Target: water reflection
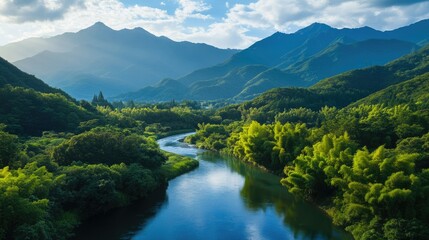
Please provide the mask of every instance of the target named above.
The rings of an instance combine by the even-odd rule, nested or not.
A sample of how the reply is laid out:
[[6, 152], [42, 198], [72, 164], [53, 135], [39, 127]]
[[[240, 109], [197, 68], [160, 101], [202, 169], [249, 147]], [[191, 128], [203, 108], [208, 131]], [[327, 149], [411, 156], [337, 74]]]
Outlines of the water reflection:
[[257, 168], [249, 165], [230, 157], [222, 156], [216, 153], [210, 152], [199, 153], [199, 158], [212, 162], [223, 162], [233, 171], [241, 175], [244, 179], [244, 184], [240, 191], [240, 195], [248, 210], [253, 211], [267, 211], [267, 209], [273, 207], [277, 215], [283, 218], [284, 225], [292, 230], [293, 234], [293, 238], [314, 239], [353, 239], [349, 235], [334, 227], [333, 226], [330, 218], [325, 215], [320, 209], [295, 197], [286, 190], [280, 183], [280, 178], [274, 175], [264, 172]]
[[178, 141], [187, 134], [161, 139], [159, 143], [162, 149], [179, 154], [190, 156], [200, 160], [200, 168], [170, 181], [167, 193], [154, 199], [112, 212], [104, 216], [96, 218], [82, 227], [77, 239], [228, 239], [350, 239], [349, 235], [333, 226], [330, 219], [319, 209], [296, 198], [280, 185], [278, 177], [264, 172], [257, 168], [249, 166], [231, 158], [221, 156], [215, 153], [198, 150]]
[[76, 234], [72, 239], [79, 240], [92, 240], [101, 239], [105, 240], [124, 239], [129, 239], [138, 231], [146, 226], [160, 210], [168, 204], [168, 198], [164, 190], [160, 190], [152, 195], [152, 199], [146, 199], [143, 201], [138, 201], [129, 206], [122, 208], [112, 210], [104, 214], [100, 214], [85, 221], [77, 230]]

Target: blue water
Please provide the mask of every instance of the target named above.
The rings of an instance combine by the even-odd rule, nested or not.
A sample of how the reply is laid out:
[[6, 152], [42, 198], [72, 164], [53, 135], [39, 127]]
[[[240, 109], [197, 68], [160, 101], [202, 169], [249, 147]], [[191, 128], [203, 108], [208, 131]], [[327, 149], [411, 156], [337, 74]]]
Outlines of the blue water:
[[268, 239], [352, 239], [348, 234], [332, 225], [331, 219], [326, 216], [321, 210], [314, 206], [296, 198], [280, 185], [278, 177], [242, 163], [242, 162], [213, 153], [200, 150], [178, 141], [187, 135], [183, 134], [162, 139], [157, 142], [163, 150], [199, 159], [200, 166], [195, 170], [170, 181], [166, 194], [161, 193], [152, 199], [126, 207], [92, 219], [82, 227], [77, 237], [79, 239], [202, 239], [253, 239], [257, 240]]

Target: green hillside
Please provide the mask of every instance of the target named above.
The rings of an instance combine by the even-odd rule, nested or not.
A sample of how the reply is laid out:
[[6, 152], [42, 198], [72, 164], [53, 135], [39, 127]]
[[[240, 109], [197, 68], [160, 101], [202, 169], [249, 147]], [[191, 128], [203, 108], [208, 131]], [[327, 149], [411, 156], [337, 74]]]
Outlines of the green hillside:
[[402, 82], [413, 78], [429, 71], [429, 46], [425, 46], [417, 52], [407, 55], [384, 66], [380, 66], [347, 72], [321, 81], [308, 89], [331, 98], [336, 102], [338, 106], [344, 106], [377, 91], [396, 83]]
[[46, 84], [41, 80], [20, 70], [16, 67], [4, 59], [0, 57], [0, 87], [3, 87], [8, 84], [12, 86], [19, 87], [29, 88], [40, 92], [47, 93], [60, 93], [65, 95], [65, 93], [58, 89], [54, 89]]
[[386, 65], [351, 71], [324, 80], [309, 88], [279, 88], [270, 90], [250, 101], [220, 109], [216, 114], [222, 120], [221, 124], [200, 124], [195, 135], [189, 136], [184, 140], [199, 147], [219, 151], [253, 165], [257, 165], [282, 177], [280, 181], [291, 193], [321, 206], [332, 219], [334, 223], [352, 234], [354, 238], [364, 240], [383, 239], [426, 240], [428, 235], [429, 209], [429, 45], [416, 52], [405, 56]]
[[307, 86], [313, 84], [322, 79], [342, 73], [350, 70], [379, 65], [383, 65], [390, 61], [398, 58], [417, 50], [419, 46], [409, 42], [391, 39], [372, 39], [364, 41], [351, 43], [344, 43], [341, 41], [333, 44], [322, 51], [305, 60], [288, 66], [284, 71], [300, 76], [307, 84]]
[[[252, 100], [238, 105], [227, 107], [229, 109], [239, 109], [243, 115], [248, 115], [251, 110], [252, 119], [257, 119], [263, 122], [268, 121], [272, 121], [277, 113], [293, 108], [297, 108], [302, 107], [314, 110], [318, 110], [325, 106], [334, 106], [340, 108], [344, 107], [358, 100], [387, 87], [419, 76], [429, 71], [429, 45], [416, 52], [405, 56], [384, 66], [373, 67], [351, 71], [329, 78], [323, 80], [309, 88], [279, 88], [273, 89], [264, 93]], [[416, 79], [424, 79], [425, 75]]]
[[429, 109], [429, 73], [425, 73], [416, 77], [412, 79], [386, 88], [357, 101], [357, 102], [351, 104], [350, 107], [356, 106], [360, 104], [383, 104], [387, 106], [393, 106], [403, 104], [410, 104], [415, 106], [421, 109]]
[[[40, 135], [44, 131], [75, 131], [81, 122], [96, 118], [100, 118], [83, 101], [81, 105], [62, 91], [51, 87], [33, 76], [23, 72], [5, 60], [0, 58], [0, 123], [6, 124], [7, 130], [13, 133], [23, 135]], [[87, 110], [83, 106], [88, 108]]]
[[[197, 70], [176, 80], [188, 88], [186, 94], [172, 95], [168, 97], [174, 99], [213, 100], [232, 98], [239, 101], [249, 100], [270, 89], [281, 87], [307, 87], [325, 78], [334, 76], [347, 71], [385, 64], [420, 48], [425, 39], [429, 39], [429, 35], [417, 33], [416, 29], [429, 25], [429, 21], [422, 21], [399, 30], [404, 33], [409, 30], [409, 34], [416, 36], [405, 38], [393, 31], [383, 32], [369, 28], [347, 29], [336, 29], [324, 24], [316, 23], [291, 34], [276, 33], [256, 43], [233, 56], [223, 63], [210, 67]], [[150, 101], [165, 100], [166, 95], [162, 93], [163, 99], [158, 98], [156, 91], [164, 91], [165, 86], [159, 89], [150, 87], [145, 90], [140, 91], [141, 95], [133, 93], [121, 95], [126, 99], [146, 99]], [[152, 98], [145, 96], [146, 91], [152, 92]], [[257, 72], [255, 66], [263, 66]], [[249, 73], [243, 74], [248, 69]]]

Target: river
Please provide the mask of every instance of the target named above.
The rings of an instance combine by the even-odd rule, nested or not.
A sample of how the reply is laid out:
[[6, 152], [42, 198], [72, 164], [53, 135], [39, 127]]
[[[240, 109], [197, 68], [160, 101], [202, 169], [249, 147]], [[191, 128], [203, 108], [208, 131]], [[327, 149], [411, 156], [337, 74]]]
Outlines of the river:
[[352, 239], [350, 235], [333, 225], [331, 219], [315, 206], [299, 199], [290, 194], [279, 182], [280, 178], [237, 160], [214, 153], [200, 150], [179, 141], [188, 134], [181, 134], [158, 140], [161, 149], [178, 154], [195, 158], [200, 161], [200, 166], [195, 170], [170, 181], [166, 192], [161, 192], [152, 199], [136, 203], [128, 207], [117, 209], [90, 219], [79, 228], [76, 239], [175, 239], [202, 239], [206, 240], [215, 239], [227, 240], [250, 239], [258, 240], [267, 239]]

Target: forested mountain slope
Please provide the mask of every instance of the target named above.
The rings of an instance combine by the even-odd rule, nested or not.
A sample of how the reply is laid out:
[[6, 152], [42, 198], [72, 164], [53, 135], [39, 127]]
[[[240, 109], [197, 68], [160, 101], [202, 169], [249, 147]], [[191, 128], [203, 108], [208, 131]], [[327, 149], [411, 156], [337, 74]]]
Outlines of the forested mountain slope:
[[342, 226], [357, 239], [367, 240], [378, 239], [394, 240], [399, 239], [426, 240], [428, 235], [429, 209], [429, 45], [414, 53], [403, 57], [386, 65], [351, 71], [326, 79], [308, 89], [300, 88], [279, 88], [271, 90], [250, 101], [220, 109], [216, 113], [222, 124], [200, 124], [195, 135], [187, 137], [186, 141], [202, 148], [211, 149], [231, 155], [238, 159], [268, 170], [281, 176], [281, 183], [292, 193], [320, 205], [332, 218], [335, 224]]
[[387, 106], [393, 106], [403, 104], [410, 104], [419, 108], [424, 109], [429, 109], [429, 72], [418, 76], [410, 80], [393, 85], [386, 88], [357, 101], [351, 104], [350, 106], [356, 106], [360, 104], [383, 104]]
[[254, 118], [264, 122], [270, 119], [272, 120], [277, 113], [289, 109], [302, 107], [317, 110], [325, 106], [333, 106], [341, 108], [369, 95], [392, 85], [416, 78], [421, 79], [425, 79], [425, 75], [429, 70], [429, 44], [416, 52], [405, 56], [383, 66], [372, 67], [363, 69], [350, 71], [321, 81], [310, 88], [276, 88], [264, 93], [252, 100], [241, 104], [227, 107], [230, 109], [238, 109], [244, 114], [252, 114]]
[[44, 131], [69, 131], [74, 130], [79, 126], [80, 122], [98, 118], [94, 108], [90, 106], [88, 102], [77, 102], [61, 90], [56, 89], [49, 86], [42, 81], [20, 70], [3, 59], [0, 59], [0, 123], [7, 125], [6, 129], [13, 133], [25, 135], [39, 135]]
[[41, 80], [20, 70], [16, 67], [4, 59], [0, 57], [0, 87], [3, 87], [8, 84], [12, 86], [19, 87], [29, 88], [38, 91], [46, 93], [57, 93], [66, 94], [60, 90], [51, 87], [45, 83]]
[[[291, 34], [276, 33], [258, 42], [236, 54], [226, 61], [220, 64], [193, 72], [176, 80], [188, 88], [185, 94], [178, 95], [181, 99], [210, 100], [232, 98], [239, 100], [251, 99], [267, 90], [278, 87], [307, 87], [325, 78], [350, 70], [385, 64], [395, 59], [419, 49], [424, 42], [429, 38], [429, 32], [421, 33], [416, 30], [429, 26], [429, 21], [425, 20], [393, 31], [382, 32], [367, 27], [355, 29], [335, 29], [324, 24], [316, 23]], [[163, 99], [157, 99], [155, 93], [153, 98], [145, 98], [145, 89], [141, 89], [140, 94], [135, 93], [129, 94], [137, 99], [164, 100], [167, 96], [162, 94]], [[245, 68], [253, 73], [233, 77], [238, 71], [242, 72]], [[147, 89], [152, 92], [163, 91], [163, 87], [159, 89], [155, 86]], [[262, 66], [266, 68], [259, 68], [259, 73], [255, 75], [253, 66]], [[401, 37], [396, 31], [400, 32], [410, 37]], [[124, 99], [131, 99], [124, 94]], [[173, 100], [175, 96], [169, 96]]]
[[[99, 22], [88, 28], [75, 33], [67, 33], [50, 38], [30, 39], [0, 47], [0, 55], [8, 58], [21, 69], [42, 79], [52, 86], [61, 88], [74, 97], [89, 99], [101, 90], [108, 96], [116, 95], [120, 93], [148, 86], [163, 78], [177, 78], [197, 69], [217, 64], [227, 59], [238, 51], [220, 49], [204, 44], [199, 44], [188, 42], [176, 42], [165, 37], [158, 37], [141, 28], [127, 29], [116, 31]], [[29, 50], [25, 52], [18, 49], [26, 49]]]

